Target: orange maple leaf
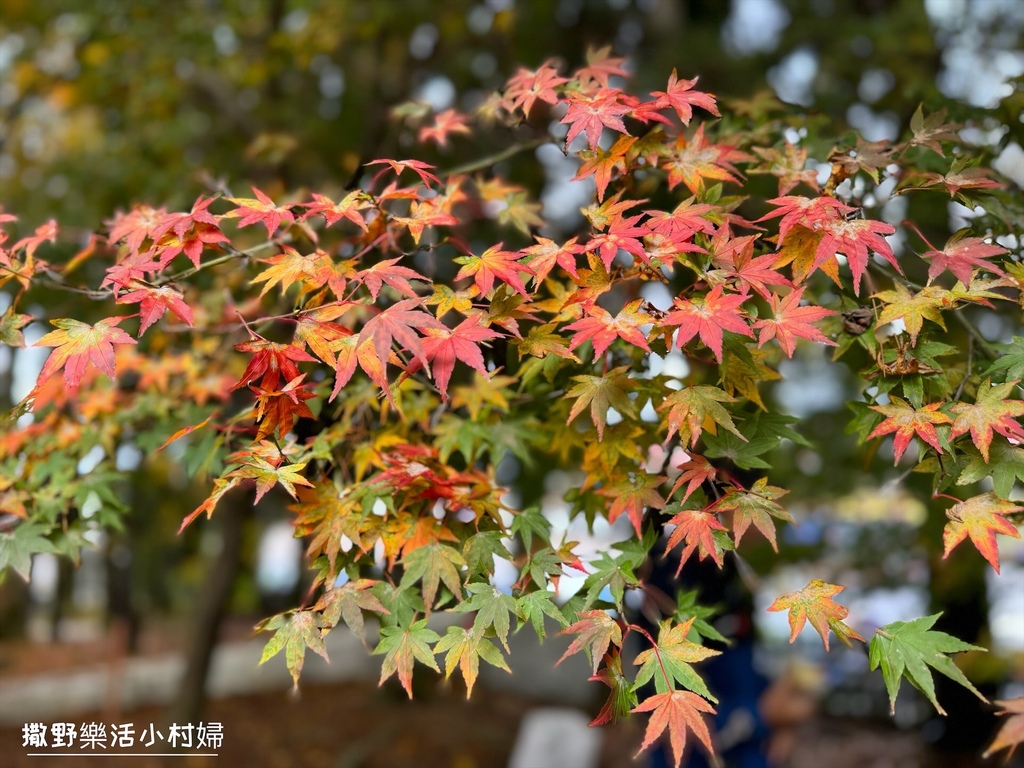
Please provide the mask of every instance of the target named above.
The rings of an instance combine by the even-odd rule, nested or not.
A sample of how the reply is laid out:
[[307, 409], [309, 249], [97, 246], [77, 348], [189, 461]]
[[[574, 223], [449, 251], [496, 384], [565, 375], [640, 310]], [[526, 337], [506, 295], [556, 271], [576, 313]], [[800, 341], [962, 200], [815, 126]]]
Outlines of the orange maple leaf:
[[708, 509], [700, 510], [684, 510], [675, 515], [669, 520], [669, 524], [676, 526], [667, 542], [666, 551], [671, 550], [685, 539], [686, 545], [680, 557], [677, 575], [693, 552], [699, 549], [699, 559], [704, 560], [709, 555], [721, 569], [724, 562], [724, 554], [714, 539], [714, 530], [725, 531], [726, 529], [719, 521], [716, 515]]
[[1010, 751], [1007, 757], [1007, 762], [1014, 751], [1016, 746], [1024, 741], [1024, 696], [1010, 700], [997, 700], [993, 702], [1003, 708], [997, 714], [999, 715], [1008, 715], [1009, 717], [1003, 724], [986, 751], [982, 754], [986, 759], [995, 752], [1009, 747]]
[[894, 445], [895, 464], [898, 464], [912, 437], [916, 435], [939, 453], [943, 452], [935, 425], [952, 423], [952, 419], [940, 410], [941, 402], [932, 403], [917, 409], [907, 402], [895, 396], [890, 396], [891, 404], [869, 407], [887, 417], [866, 438], [870, 439], [895, 432]]
[[643, 712], [652, 712], [639, 753], [650, 747], [667, 728], [674, 757], [677, 768], [681, 765], [686, 742], [687, 730], [692, 731], [710, 753], [714, 754], [708, 727], [700, 713], [715, 714], [716, 710], [710, 703], [696, 694], [686, 691], [672, 691], [653, 695], [630, 711], [634, 713]]
[[772, 612], [788, 610], [791, 630], [790, 643], [794, 642], [808, 620], [822, 638], [826, 651], [829, 650], [829, 629], [833, 631], [839, 639], [848, 645], [851, 638], [864, 642], [863, 638], [842, 621], [848, 616], [848, 609], [834, 602], [831, 597], [844, 590], [844, 586], [832, 584], [819, 580], [812, 580], [806, 587], [796, 592], [786, 594], [777, 598], [767, 610]]
[[77, 388], [90, 361], [111, 378], [115, 378], [115, 356], [113, 344], [135, 344], [136, 340], [123, 330], [116, 327], [126, 317], [110, 317], [91, 325], [71, 319], [57, 319], [50, 322], [59, 329], [43, 336], [34, 346], [51, 346], [56, 347], [45, 362], [37, 380], [37, 386], [45, 381], [63, 367], [65, 383], [71, 388]]
[[975, 547], [992, 566], [998, 575], [1000, 571], [999, 555], [996, 534], [1002, 534], [1020, 539], [1021, 534], [1013, 523], [1006, 519], [1005, 515], [1020, 511], [1024, 511], [1024, 507], [1000, 498], [993, 492], [987, 492], [956, 504], [946, 512], [948, 520], [943, 531], [944, 559], [948, 557], [952, 550], [968, 536]]
[[1024, 441], [1024, 429], [1018, 420], [1024, 413], [1024, 401], [1005, 399], [1019, 382], [1013, 381], [998, 385], [992, 386], [988, 378], [980, 384], [975, 404], [957, 402], [950, 409], [955, 416], [951, 432], [951, 438], [955, 438], [969, 431], [973, 442], [978, 448], [987, 464], [989, 460], [989, 451], [994, 431], [1011, 440]]

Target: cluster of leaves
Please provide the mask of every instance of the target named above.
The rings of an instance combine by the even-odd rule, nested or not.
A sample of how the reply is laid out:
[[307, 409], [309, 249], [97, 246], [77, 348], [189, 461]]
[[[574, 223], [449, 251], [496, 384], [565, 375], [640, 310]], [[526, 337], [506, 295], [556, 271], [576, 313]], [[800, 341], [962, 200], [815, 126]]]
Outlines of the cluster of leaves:
[[[16, 291], [0, 322], [0, 340], [17, 347], [30, 317], [17, 308], [30, 289], [66, 289], [106, 312], [92, 322], [62, 317], [36, 344], [54, 348], [15, 417], [25, 416], [0, 441], [0, 505], [14, 523], [0, 534], [0, 564], [27, 575], [30, 552], [79, 547], [87, 525], [116, 524], [116, 452], [126, 442], [152, 452], [174, 444], [191, 474], [212, 478], [212, 490], [181, 527], [256, 486], [254, 504], [287, 497], [314, 576], [314, 603], [269, 619], [265, 661], [282, 649], [297, 683], [306, 647], [325, 656], [324, 636], [341, 621], [362, 637], [365, 613], [377, 617], [383, 680], [395, 674], [410, 695], [416, 663], [461, 674], [471, 692], [481, 660], [503, 669], [513, 622], [544, 635], [546, 618], [573, 638], [566, 655], [585, 650], [611, 695], [596, 724], [634, 712], [651, 712], [644, 748], [667, 730], [678, 764], [690, 732], [710, 751], [714, 697], [692, 665], [718, 652], [701, 643], [723, 640], [690, 600], [664, 615], [657, 638], [625, 618], [624, 591], [645, 588], [639, 570], [663, 530], [682, 564], [693, 558], [723, 564], [753, 526], [777, 550], [776, 521], [792, 521], [764, 457], [784, 440], [806, 443], [788, 417], [768, 409], [763, 394], [801, 344], [820, 344], [862, 363], [866, 402], [855, 403], [851, 429], [872, 450], [890, 433], [896, 465], [916, 438], [915, 470], [933, 474], [936, 495], [990, 478], [992, 490], [952, 500], [944, 536], [946, 555], [967, 537], [998, 572], [997, 534], [1019, 536], [1010, 489], [1024, 471], [1019, 383], [1024, 376], [1024, 340], [994, 346], [973, 329], [963, 308], [1019, 305], [1024, 271], [1018, 256], [991, 240], [1013, 203], [989, 170], [964, 164], [970, 148], [940, 115], [916, 115], [908, 139], [898, 143], [841, 143], [818, 155], [792, 139], [795, 118], [776, 106], [766, 116], [741, 103], [723, 117], [716, 99], [673, 72], [665, 89], [641, 98], [622, 89], [623, 62], [600, 50], [566, 77], [553, 62], [518, 72], [474, 114], [406, 107], [395, 114], [416, 127], [419, 140], [444, 145], [475, 129], [533, 132], [496, 157], [448, 173], [416, 158], [367, 162], [357, 187], [333, 196], [201, 196], [187, 214], [141, 206], [118, 216], [66, 263], [43, 261], [35, 252], [59, 235], [55, 221], [0, 250], [0, 281]], [[628, 520], [636, 535], [588, 563], [571, 542], [551, 540], [549, 521], [535, 508], [514, 509], [494, 469], [510, 456], [525, 465], [572, 467], [583, 480], [566, 496], [574, 515]], [[595, 194], [574, 237], [557, 237], [528, 189], [495, 173], [496, 163], [561, 131], [565, 154], [580, 159], [576, 179], [592, 179]], [[881, 667], [893, 703], [903, 676], [937, 703], [928, 666], [975, 690], [947, 655], [975, 648], [931, 628], [935, 616], [882, 626], [869, 643], [872, 667]], [[891, 194], [944, 195], [996, 212], [990, 232], [958, 232], [940, 249], [894, 251], [895, 224], [872, 218], [866, 197]], [[833, 598], [844, 587], [817, 581], [778, 598], [769, 610], [788, 610], [794, 640], [808, 619], [824, 640], [863, 641]], [[624, 672], [623, 645], [630, 632], [647, 640], [632, 678]], [[440, 637], [427, 621], [440, 608], [470, 615]], [[949, 318], [964, 324], [971, 340], [967, 352], [941, 340]], [[584, 588], [569, 601], [556, 600], [560, 576], [585, 573]], [[519, 573], [509, 592], [494, 586], [495, 559], [510, 561]], [[79, 475], [77, 461], [96, 445], [104, 454], [96, 470]], [[755, 175], [777, 176], [777, 193], [759, 195]], [[650, 284], [667, 287], [672, 305], [654, 307]], [[685, 358], [686, 373], [669, 375], [655, 362]], [[75, 272], [96, 274], [98, 287], [77, 286]], [[113, 304], [137, 307], [136, 314], [108, 314]], [[113, 513], [83, 515], [86, 505]]]

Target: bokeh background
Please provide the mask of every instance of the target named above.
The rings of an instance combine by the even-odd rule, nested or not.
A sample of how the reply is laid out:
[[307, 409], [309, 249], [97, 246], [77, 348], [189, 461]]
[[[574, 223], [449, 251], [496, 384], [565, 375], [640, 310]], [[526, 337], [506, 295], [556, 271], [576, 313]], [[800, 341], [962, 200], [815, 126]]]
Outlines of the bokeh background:
[[[198, 194], [256, 184], [269, 193], [342, 190], [364, 160], [412, 154], [447, 168], [494, 152], [485, 134], [458, 140], [444, 150], [424, 150], [393, 110], [411, 101], [471, 111], [521, 65], [534, 67], [551, 56], [578, 67], [590, 46], [608, 46], [628, 58], [637, 90], [660, 89], [673, 68], [733, 105], [752, 110], [774, 98], [794, 106], [812, 120], [857, 130], [870, 141], [897, 137], [921, 102], [971, 124], [1002, 174], [1024, 185], [1022, 105], [1024, 3], [999, 0], [0, 0], [0, 202], [26, 232], [53, 216], [62, 224], [62, 244], [72, 253], [117, 210], [138, 202], [186, 210]], [[78, 567], [45, 554], [35, 557], [30, 585], [11, 575], [0, 586], [0, 751], [7, 766], [21, 759], [21, 724], [32, 718], [159, 723], [172, 716], [225, 722], [224, 765], [395, 766], [486, 766], [507, 764], [531, 712], [559, 724], [580, 766], [626, 765], [639, 742], [638, 723], [589, 732], [576, 727], [593, 715], [602, 695], [581, 664], [550, 669], [566, 642], [551, 639], [539, 651], [523, 636], [513, 650], [514, 676], [487, 675], [471, 702], [423, 672], [419, 700], [409, 704], [388, 687], [376, 691], [374, 661], [352, 638], [337, 638], [331, 668], [310, 660], [301, 696], [288, 695], [283, 661], [255, 670], [262, 642], [250, 638], [254, 620], [299, 603], [306, 577], [284, 508], [266, 504], [244, 521], [206, 524], [175, 537], [179, 521], [204, 496], [171, 461], [148, 462], [127, 450], [117, 466], [134, 470], [124, 531], [96, 532]], [[1005, 699], [1024, 694], [1024, 548], [1004, 536], [999, 579], [965, 546], [938, 567], [943, 516], [924, 504], [929, 489], [851, 461], [853, 438], [842, 433], [859, 382], [847, 368], [812, 355], [794, 359], [770, 394], [815, 447], [786, 444], [770, 458], [772, 483], [792, 489], [790, 508], [800, 524], [786, 528], [783, 558], [753, 548], [743, 580], [753, 595], [747, 610], [756, 623], [754, 666], [774, 687], [780, 763], [797, 766], [972, 766], [994, 730], [992, 711], [940, 677], [939, 695], [951, 717], [941, 719], [905, 685], [896, 719], [891, 717], [880, 675], [869, 676], [864, 654], [840, 651], [825, 656], [815, 635], [788, 647], [785, 617], [763, 611], [774, 596], [826, 574], [849, 587], [844, 594], [855, 628], [945, 611], [938, 627], [992, 651], [965, 657], [968, 674], [988, 696]], [[571, 223], [591, 188], [568, 183], [575, 169], [542, 146], [536, 156], [503, 169], [538, 193], [547, 217]], [[0, 349], [0, 407], [8, 408], [30, 389], [46, 351]], [[555, 524], [570, 526], [561, 497], [574, 479], [537, 470], [512, 475], [522, 495], [540, 499]], [[970, 213], [958, 204], [931, 204], [912, 217], [954, 230]], [[981, 310], [975, 324], [992, 341], [1006, 340], [1015, 329]], [[35, 315], [53, 314], [65, 296], [38, 296]], [[225, 604], [203, 601], [212, 583], [227, 583]], [[593, 550], [628, 532], [600, 528]], [[24, 330], [30, 344], [45, 331], [36, 323]], [[570, 539], [588, 535], [573, 522]]]

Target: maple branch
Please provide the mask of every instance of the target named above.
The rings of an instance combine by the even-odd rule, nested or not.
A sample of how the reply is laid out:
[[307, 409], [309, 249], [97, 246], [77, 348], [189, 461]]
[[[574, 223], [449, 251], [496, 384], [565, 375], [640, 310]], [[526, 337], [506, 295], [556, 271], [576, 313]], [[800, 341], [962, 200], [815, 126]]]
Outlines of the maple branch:
[[272, 246], [278, 246], [292, 241], [291, 233], [286, 233], [280, 237], [272, 239], [255, 246], [242, 250], [237, 249], [228, 242], [221, 243], [220, 246], [226, 250], [226, 254], [173, 274], [163, 276], [153, 281], [152, 285], [159, 286], [185, 278], [189, 277], [208, 268], [232, 261], [238, 258], [247, 258]]
[[545, 136], [515, 144], [496, 153], [443, 171], [444, 175], [466, 174], [485, 169], [525, 151], [533, 149], [547, 143], [552, 143], [550, 137]]

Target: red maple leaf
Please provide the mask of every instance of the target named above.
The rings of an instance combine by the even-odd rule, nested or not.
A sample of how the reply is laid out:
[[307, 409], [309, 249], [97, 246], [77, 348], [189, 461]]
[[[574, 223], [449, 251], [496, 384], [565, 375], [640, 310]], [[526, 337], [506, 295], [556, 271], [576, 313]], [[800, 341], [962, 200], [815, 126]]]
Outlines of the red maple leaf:
[[224, 214], [222, 218], [239, 218], [238, 227], [244, 227], [261, 223], [267, 228], [268, 236], [272, 237], [283, 222], [291, 225], [295, 220], [289, 206], [277, 206], [271, 198], [255, 187], [251, 187], [256, 198], [224, 198], [238, 206], [238, 207]]
[[396, 266], [401, 257], [380, 261], [367, 269], [357, 272], [353, 277], [353, 281], [363, 283], [369, 290], [372, 298], [375, 302], [383, 284], [386, 284], [403, 294], [414, 298], [418, 295], [407, 280], [414, 279], [426, 282], [430, 282], [428, 278], [409, 268], [400, 266]]
[[612, 47], [608, 45], [600, 48], [588, 47], [586, 57], [587, 65], [576, 71], [575, 76], [585, 87], [592, 83], [602, 87], [608, 87], [611, 76], [628, 77], [628, 73], [623, 67], [626, 61], [624, 57], [611, 56]]
[[302, 204], [308, 209], [303, 219], [316, 215], [324, 215], [327, 226], [332, 226], [343, 218], [353, 222], [365, 232], [367, 228], [367, 223], [360, 211], [372, 206], [372, 198], [361, 190], [354, 190], [337, 203], [322, 194], [312, 193], [313, 202]]
[[721, 569], [724, 563], [724, 553], [714, 540], [714, 531], [725, 531], [726, 529], [720, 522], [715, 514], [707, 509], [683, 510], [676, 514], [667, 523], [676, 526], [670, 536], [666, 546], [666, 551], [670, 551], [682, 542], [686, 544], [680, 556], [680, 561], [677, 570], [677, 576], [690, 556], [697, 550], [700, 561], [710, 556]]
[[866, 271], [869, 258], [869, 249], [882, 256], [902, 275], [902, 270], [897, 261], [890, 246], [883, 236], [895, 233], [895, 227], [887, 223], [868, 219], [852, 219], [839, 218], [821, 221], [816, 227], [825, 233], [818, 245], [811, 271], [816, 270], [839, 252], [846, 256], [853, 276], [855, 294], [859, 295], [859, 288], [862, 275]]
[[754, 328], [760, 329], [758, 344], [759, 348], [775, 337], [789, 358], [793, 357], [797, 337], [833, 346], [837, 344], [830, 340], [812, 323], [829, 316], [837, 315], [835, 311], [816, 306], [799, 306], [805, 287], [791, 291], [784, 299], [773, 293], [769, 299], [774, 318], [754, 321]]
[[303, 382], [306, 374], [302, 374], [287, 383], [281, 390], [269, 390], [258, 387], [252, 387], [257, 394], [254, 416], [259, 425], [255, 441], [259, 441], [271, 435], [277, 430], [282, 437], [293, 428], [295, 418], [316, 418], [304, 401], [314, 398], [314, 393], [307, 390]]
[[168, 286], [153, 287], [139, 283], [135, 283], [129, 287], [134, 289], [118, 298], [117, 302], [122, 304], [139, 303], [140, 307], [140, 320], [139, 337], [169, 310], [189, 326], [193, 326], [193, 317], [191, 309], [183, 300], [182, 293]]
[[55, 348], [45, 362], [38, 377], [37, 386], [48, 379], [63, 367], [65, 382], [69, 388], [77, 388], [90, 361], [111, 378], [115, 379], [115, 356], [113, 344], [135, 344], [136, 340], [123, 330], [116, 327], [126, 317], [110, 317], [91, 325], [70, 319], [57, 319], [50, 322], [59, 329], [49, 332], [37, 341], [34, 346], [51, 346]]
[[649, 352], [650, 350], [645, 335], [641, 332], [640, 327], [653, 322], [652, 318], [640, 309], [643, 303], [641, 298], [628, 304], [614, 317], [605, 309], [595, 304], [585, 306], [586, 317], [566, 326], [565, 329], [576, 331], [569, 345], [570, 352], [588, 340], [593, 342], [595, 360], [599, 359], [618, 337]]
[[283, 375], [286, 383], [300, 376], [296, 362], [316, 362], [314, 358], [294, 344], [283, 344], [256, 337], [235, 345], [236, 350], [253, 353], [253, 357], [238, 382], [232, 387], [232, 391], [248, 386], [258, 378], [262, 377], [259, 386], [262, 390], [276, 391]]
[[594, 674], [596, 674], [601, 661], [612, 643], [621, 647], [622, 641], [622, 632], [619, 623], [606, 612], [599, 610], [591, 610], [579, 613], [579, 620], [560, 632], [559, 635], [573, 634], [577, 635], [556, 665], [561, 663], [565, 658], [586, 648], [592, 661]]
[[55, 219], [50, 219], [49, 221], [37, 227], [33, 234], [20, 239], [11, 246], [11, 252], [17, 252], [24, 249], [27, 258], [31, 260], [34, 256], [35, 251], [43, 242], [55, 242], [58, 231], [57, 223]]
[[476, 315], [467, 318], [454, 328], [425, 328], [422, 343], [425, 356], [433, 365], [433, 376], [444, 401], [448, 399], [447, 390], [455, 361], [459, 360], [486, 377], [487, 371], [479, 343], [502, 337], [501, 334], [481, 324], [484, 315]]
[[202, 251], [205, 246], [228, 241], [228, 239], [220, 230], [217, 218], [207, 210], [215, 198], [205, 198], [198, 196], [189, 213], [177, 213], [167, 214], [159, 224], [153, 228], [151, 235], [160, 250], [160, 263], [166, 265], [179, 253], [184, 252], [196, 268], [199, 266]]
[[674, 308], [661, 323], [664, 327], [678, 326], [676, 346], [680, 349], [695, 336], [699, 334], [701, 341], [712, 350], [719, 363], [722, 359], [723, 331], [730, 331], [754, 338], [743, 315], [736, 311], [749, 297], [747, 294], [724, 294], [722, 285], [718, 285], [711, 289], [706, 296], [694, 300], [677, 297], [674, 301]]
[[456, 133], [463, 134], [470, 134], [472, 129], [466, 124], [467, 117], [452, 109], [446, 109], [435, 116], [433, 125], [421, 127], [418, 136], [418, 140], [423, 143], [430, 141], [436, 142], [439, 147], [447, 147], [449, 135]]
[[780, 216], [778, 245], [784, 244], [788, 232], [795, 226], [800, 225], [813, 230], [819, 229], [824, 222], [837, 219], [854, 212], [856, 208], [851, 207], [832, 197], [824, 196], [809, 198], [802, 196], [785, 196], [767, 200], [769, 204], [776, 205], [776, 209], [757, 219], [757, 223]]
[[948, 520], [943, 532], [944, 553], [943, 558], [947, 558], [953, 549], [969, 536], [972, 543], [991, 565], [998, 575], [1000, 568], [998, 548], [996, 534], [1003, 534], [1019, 539], [1021, 535], [1013, 523], [1004, 516], [1016, 512], [1024, 511], [1024, 507], [1000, 498], [993, 492], [987, 492], [956, 504], [946, 512]]
[[[419, 160], [407, 160], [377, 159], [366, 163], [367, 166], [378, 165], [388, 165], [395, 174], [399, 176], [406, 170], [412, 170], [419, 176], [425, 186], [430, 186], [431, 181], [439, 185], [442, 184], [437, 176], [428, 171], [436, 167]], [[380, 174], [373, 179], [376, 181]]]
[[578, 277], [575, 256], [586, 251], [584, 246], [576, 242], [578, 238], [574, 237], [560, 245], [549, 239], [539, 236], [535, 236], [536, 244], [523, 249], [522, 254], [531, 256], [528, 264], [533, 273], [534, 284], [538, 285], [543, 282], [556, 264], [566, 270], [574, 279]]
[[894, 444], [895, 464], [898, 464], [911, 439], [916, 435], [939, 453], [943, 453], [935, 425], [952, 423], [952, 419], [940, 410], [941, 402], [932, 403], [916, 409], [906, 401], [894, 396], [890, 396], [891, 404], [869, 407], [887, 417], [868, 435], [868, 439], [895, 432]]
[[118, 296], [120, 291], [128, 289], [135, 281], [144, 279], [149, 275], [161, 271], [163, 265], [152, 259], [154, 252], [150, 250], [145, 252], [131, 251], [123, 260], [106, 270], [105, 278], [101, 283], [101, 287], [111, 286], [114, 297]]
[[118, 213], [112, 221], [106, 222], [110, 229], [108, 240], [112, 244], [124, 239], [131, 253], [137, 253], [143, 241], [148, 238], [154, 239], [152, 235], [164, 220], [167, 215], [166, 209], [154, 209], [148, 206], [138, 206], [127, 213]]
[[521, 253], [501, 250], [503, 243], [499, 243], [487, 249], [479, 256], [469, 255], [455, 259], [456, 263], [463, 265], [454, 280], [473, 277], [481, 296], [485, 296], [492, 289], [495, 279], [500, 279], [510, 286], [525, 298], [530, 298], [525, 286], [519, 275], [520, 271], [532, 275], [533, 269], [520, 261]]
[[417, 358], [424, 367], [428, 369], [428, 359], [419, 335], [413, 330], [417, 328], [446, 329], [444, 325], [431, 314], [417, 309], [423, 302], [417, 298], [411, 298], [400, 301], [381, 312], [366, 323], [361, 330], [356, 343], [357, 347], [367, 340], [372, 340], [374, 351], [381, 367], [385, 369], [393, 341], [396, 340]]
[[570, 126], [565, 142], [566, 149], [580, 133], [585, 133], [589, 149], [596, 149], [603, 129], [607, 127], [624, 134], [628, 134], [628, 130], [622, 121], [622, 116], [630, 112], [631, 107], [620, 99], [622, 92], [617, 89], [604, 88], [591, 98], [581, 94], [572, 94], [567, 97], [568, 110], [560, 122]]
[[674, 757], [677, 768], [682, 764], [686, 741], [687, 732], [692, 731], [710, 753], [714, 754], [708, 727], [700, 713], [715, 714], [716, 710], [711, 704], [701, 697], [688, 691], [670, 691], [653, 695], [631, 710], [633, 713], [652, 712], [640, 752], [650, 747], [667, 728]]
[[627, 217], [617, 215], [610, 221], [607, 231], [595, 235], [586, 245], [587, 251], [595, 252], [599, 255], [606, 270], [610, 268], [613, 261], [619, 250], [624, 250], [640, 260], [646, 264], [651, 261], [640, 239], [650, 232], [645, 226], [636, 226], [642, 215]]
[[684, 484], [688, 486], [680, 503], [684, 503], [694, 491], [704, 483], [713, 481], [717, 475], [717, 470], [705, 457], [695, 454], [688, 454], [676, 467], [683, 470], [675, 482], [669, 494], [670, 499]]
[[524, 68], [519, 68], [515, 74], [507, 81], [504, 97], [509, 103], [509, 112], [519, 108], [528, 117], [537, 99], [553, 105], [558, 102], [558, 93], [555, 89], [569, 80], [559, 76], [552, 60], [548, 60], [534, 71]]
[[735, 282], [738, 290], [744, 293], [751, 289], [767, 300], [772, 295], [768, 285], [777, 286], [792, 287], [793, 283], [773, 268], [778, 256], [774, 254], [765, 254], [755, 258], [753, 252], [757, 236], [730, 237], [728, 226], [723, 226], [717, 232], [712, 245], [713, 263], [723, 271], [728, 278]]
[[679, 80], [674, 68], [668, 80], [667, 91], [655, 91], [650, 94], [657, 97], [656, 107], [660, 109], [667, 108], [674, 109], [684, 125], [688, 125], [692, 117], [692, 107], [697, 106], [716, 116], [720, 116], [714, 95], [692, 90], [698, 79], [686, 80]]
[[718, 207], [709, 204], [697, 203], [695, 197], [690, 197], [680, 203], [670, 212], [655, 210], [644, 211], [649, 217], [645, 223], [651, 232], [662, 234], [676, 242], [685, 242], [691, 239], [696, 232], [710, 234], [714, 233], [714, 225], [704, 215], [719, 211]]
[[624, 512], [633, 525], [638, 537], [643, 538], [642, 527], [645, 508], [663, 509], [666, 502], [657, 489], [666, 481], [665, 477], [639, 472], [632, 479], [628, 478], [602, 489], [599, 493], [612, 499], [612, 504], [608, 512], [608, 523], [614, 523]]
[[936, 249], [917, 228], [913, 227], [931, 250], [921, 255], [922, 259], [929, 260], [928, 284], [945, 271], [950, 271], [965, 287], [971, 284], [973, 266], [1001, 276], [1006, 274], [1001, 268], [988, 262], [987, 259], [1009, 253], [1007, 249], [995, 244], [986, 243], [982, 238], [972, 237], [950, 238], [942, 250]]

